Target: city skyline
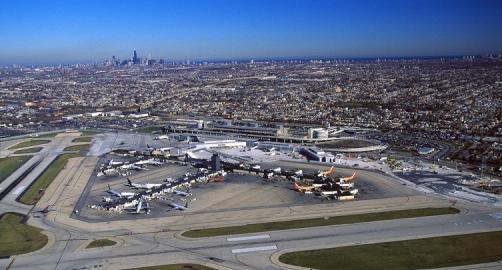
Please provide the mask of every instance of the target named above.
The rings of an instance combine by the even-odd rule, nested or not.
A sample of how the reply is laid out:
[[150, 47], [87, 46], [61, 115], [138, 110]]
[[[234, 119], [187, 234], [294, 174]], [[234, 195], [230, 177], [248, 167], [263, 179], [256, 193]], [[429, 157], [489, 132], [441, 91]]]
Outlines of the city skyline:
[[0, 13], [0, 34], [4, 41], [0, 46], [0, 64], [36, 64], [97, 63], [115, 56], [122, 59], [131, 57], [131, 53], [135, 47], [140, 57], [152, 56], [157, 59], [176, 60], [224, 60], [302, 58], [356, 58], [440, 56], [498, 54], [502, 52], [502, 37], [496, 34], [502, 25], [502, 1], [479, 1], [350, 1], [271, 1], [194, 1], [172, 2], [150, 1], [145, 2], [123, 1], [108, 1], [104, 3], [97, 1], [6, 2]]

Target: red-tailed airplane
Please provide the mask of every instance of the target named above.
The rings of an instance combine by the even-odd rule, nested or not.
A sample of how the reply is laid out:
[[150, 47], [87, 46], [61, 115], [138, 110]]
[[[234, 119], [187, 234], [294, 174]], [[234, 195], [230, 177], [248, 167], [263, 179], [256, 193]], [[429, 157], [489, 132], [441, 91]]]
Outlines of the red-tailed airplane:
[[313, 186], [302, 186], [298, 185], [295, 181], [293, 184], [293, 189], [297, 191], [305, 193], [305, 192], [309, 192], [313, 191], [315, 187]]
[[340, 181], [344, 182], [349, 181], [351, 181], [355, 179], [356, 173], [354, 172], [352, 176], [344, 177], [340, 177]]
[[335, 169], [333, 165], [331, 168], [322, 172], [319, 172], [318, 176], [321, 177], [326, 177], [334, 173], [335, 171]]

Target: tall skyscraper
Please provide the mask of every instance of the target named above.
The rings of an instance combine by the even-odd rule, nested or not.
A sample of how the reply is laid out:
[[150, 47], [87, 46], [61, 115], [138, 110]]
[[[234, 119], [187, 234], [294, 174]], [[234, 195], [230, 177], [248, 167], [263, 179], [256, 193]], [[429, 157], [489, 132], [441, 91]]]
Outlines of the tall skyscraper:
[[138, 58], [136, 50], [134, 50], [133, 57], [133, 64], [139, 64], [139, 58]]

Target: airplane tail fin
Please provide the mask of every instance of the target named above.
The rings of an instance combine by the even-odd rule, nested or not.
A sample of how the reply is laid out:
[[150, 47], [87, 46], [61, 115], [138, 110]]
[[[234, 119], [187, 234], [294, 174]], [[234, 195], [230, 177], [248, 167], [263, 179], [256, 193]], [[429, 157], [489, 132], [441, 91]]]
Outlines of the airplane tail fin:
[[350, 181], [355, 179], [356, 174], [354, 171], [353, 175], [352, 175], [348, 177], [342, 177], [341, 180], [346, 181]]
[[293, 184], [293, 189], [298, 190], [300, 190], [300, 186], [295, 182]]

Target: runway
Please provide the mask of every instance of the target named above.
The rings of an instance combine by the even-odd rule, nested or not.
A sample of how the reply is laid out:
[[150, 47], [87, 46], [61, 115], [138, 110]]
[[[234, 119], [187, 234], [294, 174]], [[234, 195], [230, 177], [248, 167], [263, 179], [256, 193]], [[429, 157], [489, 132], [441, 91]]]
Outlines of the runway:
[[[78, 250], [81, 245], [87, 241], [78, 238], [78, 234], [60, 241], [53, 247], [33, 256], [18, 256], [12, 269], [32, 269], [35, 264], [37, 269], [78, 269], [84, 266], [91, 267], [95, 265], [102, 265], [102, 269], [117, 269], [195, 260], [233, 269], [282, 269], [274, 258], [283, 252], [304, 249], [310, 249], [401, 240], [481, 231], [500, 230], [502, 221], [485, 213], [471, 213], [464, 210], [462, 214], [364, 223], [310, 228], [282, 231], [268, 232], [269, 238], [229, 242], [226, 237], [214, 237], [195, 240], [189, 240], [181, 239], [175, 231], [132, 235], [113, 236], [125, 241], [120, 247], [108, 248], [100, 248], [96, 250]], [[258, 251], [262, 247], [270, 247], [275, 245], [277, 249]], [[0, 260], [0, 265], [4, 265], [9, 260]], [[234, 252], [245, 249], [252, 250], [248, 252]], [[64, 257], [59, 255], [64, 251]]]
[[[461, 210], [460, 214], [309, 228], [197, 239], [184, 238], [180, 234], [187, 229], [224, 226], [295, 219], [342, 215], [425, 207], [447, 207], [452, 203], [438, 194], [423, 194], [405, 185], [389, 175], [371, 170], [348, 168], [337, 168], [337, 174], [348, 174], [355, 170], [368, 190], [368, 198], [347, 202], [298, 204], [290, 204], [291, 198], [276, 192], [274, 184], [270, 183], [250, 187], [255, 191], [242, 190], [241, 183], [225, 183], [215, 184], [215, 188], [202, 189], [193, 210], [166, 217], [142, 218], [131, 220], [116, 220], [91, 223], [71, 217], [81, 195], [85, 189], [99, 159], [92, 153], [86, 157], [70, 159], [65, 169], [58, 175], [37, 206], [52, 204], [56, 211], [48, 213], [47, 217], [29, 218], [28, 224], [44, 229], [49, 236], [49, 244], [35, 253], [16, 256], [11, 269], [124, 269], [152, 265], [179, 263], [193, 263], [204, 264], [217, 269], [296, 269], [280, 264], [277, 259], [280, 254], [290, 251], [371, 243], [494, 230], [502, 230], [502, 210], [489, 205], [459, 201], [456, 206]], [[280, 166], [286, 169], [300, 168], [313, 171], [328, 167], [309, 163], [279, 161], [262, 165], [273, 167]], [[85, 249], [87, 243], [100, 238], [109, 238], [119, 243], [113, 247]], [[64, 138], [51, 148], [47, 145], [43, 152], [47, 158], [63, 149], [71, 138]], [[5, 268], [12, 259], [0, 259], [0, 268]], [[105, 184], [101, 183], [91, 189], [102, 190]], [[5, 208], [8, 204], [2, 200], [1, 210], [14, 208]], [[119, 177], [115, 185], [124, 185]], [[155, 170], [149, 173], [165, 175]], [[29, 180], [24, 179], [21, 184], [26, 185]], [[109, 146], [121, 142], [109, 142]], [[16, 199], [10, 193], [9, 199]], [[141, 145], [146, 140], [140, 139]]]
[[0, 202], [0, 215], [7, 212], [16, 212], [26, 214], [29, 212], [32, 206], [19, 203], [16, 200], [21, 194], [27, 188], [39, 177], [58, 155], [62, 153], [64, 148], [72, 144], [72, 140], [80, 135], [78, 133], [62, 133], [52, 138], [46, 138], [52, 141], [44, 145], [42, 150], [33, 154], [33, 157], [26, 162], [18, 169], [14, 172], [4, 181], [0, 185], [0, 191], [7, 189], [12, 184], [22, 176], [27, 170], [32, 169], [29, 172]]

